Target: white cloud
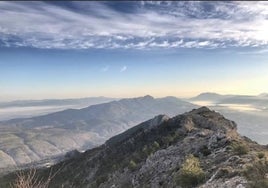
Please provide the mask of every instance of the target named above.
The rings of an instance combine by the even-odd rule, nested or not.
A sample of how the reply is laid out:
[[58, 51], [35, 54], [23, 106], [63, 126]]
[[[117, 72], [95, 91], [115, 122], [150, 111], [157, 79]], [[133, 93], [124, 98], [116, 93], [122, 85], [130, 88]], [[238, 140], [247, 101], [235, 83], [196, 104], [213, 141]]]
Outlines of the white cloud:
[[[0, 2], [0, 45], [8, 47], [11, 46], [23, 46], [41, 48], [74, 49], [103, 48], [129, 48], [140, 49], [163, 48], [215, 48], [232, 46], [233, 47], [262, 47], [268, 45], [268, 2], [163, 2], [146, 2], [138, 3], [140, 6], [135, 12], [126, 14], [115, 10], [100, 2], [73, 2], [73, 5], [82, 10], [80, 11], [74, 11], [74, 10], [42, 2], [3, 2]], [[211, 7], [208, 11], [205, 7], [206, 3]]]
[[120, 70], [120, 72], [123, 72], [127, 70], [127, 66], [123, 66]]
[[107, 72], [108, 71], [110, 67], [108, 66], [106, 66], [102, 68], [101, 71], [102, 72]]

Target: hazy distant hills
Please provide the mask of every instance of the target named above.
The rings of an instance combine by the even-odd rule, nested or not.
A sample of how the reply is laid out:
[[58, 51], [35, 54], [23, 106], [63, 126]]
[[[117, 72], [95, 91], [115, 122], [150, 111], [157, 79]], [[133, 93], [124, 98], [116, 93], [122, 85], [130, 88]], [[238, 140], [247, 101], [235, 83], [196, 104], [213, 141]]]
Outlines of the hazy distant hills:
[[80, 105], [78, 104], [87, 105], [91, 105], [106, 102], [108, 102], [112, 100], [115, 100], [115, 98], [101, 97], [89, 97], [87, 98], [68, 99], [52, 99], [34, 100], [21, 100], [6, 102], [0, 102], [0, 108], [9, 107], [21, 107], [40, 106], [52, 106], [71, 105]]
[[194, 97], [189, 99], [191, 101], [212, 101], [217, 102], [222, 100], [226, 98], [232, 97], [234, 95], [223, 95], [211, 92], [205, 92], [207, 93], [202, 93], [197, 96]]
[[193, 102], [198, 101], [204, 101], [211, 102], [210, 104], [218, 105], [227, 104], [234, 104], [247, 105], [251, 105], [259, 109], [266, 109], [268, 106], [268, 94], [264, 93], [261, 94], [256, 96], [248, 95], [223, 95], [215, 93], [205, 92], [207, 93], [202, 93], [195, 97], [189, 99], [189, 101]]
[[73, 108], [77, 109], [86, 107], [92, 105], [98, 104], [111, 101], [116, 100], [115, 98], [101, 97], [87, 97], [89, 98], [67, 99], [55, 99], [33, 100], [22, 100], [7, 102], [0, 102], [0, 121], [16, 118], [22, 118], [31, 117], [39, 115], [42, 115], [66, 109]]
[[[94, 131], [101, 135], [105, 135], [105, 132], [110, 132], [109, 129], [116, 129], [117, 132], [121, 129], [121, 125], [114, 125], [114, 123], [124, 122], [125, 125], [128, 126], [130, 122], [139, 122], [144, 120], [152, 114], [160, 114], [165, 112], [169, 115], [175, 114], [177, 112], [183, 112], [188, 109], [197, 106], [178, 99], [174, 97], [168, 97], [156, 99], [150, 96], [146, 96], [144, 97], [134, 98], [128, 99], [124, 99], [96, 105], [92, 105], [86, 108], [80, 109], [68, 109], [63, 111], [52, 113], [47, 115], [32, 117], [34, 118], [15, 119], [7, 121], [1, 123], [2, 126], [15, 126], [18, 128], [34, 128], [55, 127], [60, 128], [81, 130]], [[113, 126], [109, 125], [113, 123]]]
[[266, 109], [268, 106], [268, 97], [266, 96], [261, 96], [257, 95], [259, 96], [235, 96], [227, 98], [224, 98], [224, 99], [220, 101], [220, 103], [225, 104], [250, 104], [258, 108]]
[[[238, 124], [238, 132], [249, 137], [262, 144], [268, 144], [268, 121], [267, 98], [266, 94], [255, 96], [229, 95], [222, 95], [214, 93], [203, 93], [196, 97], [189, 99], [181, 100], [175, 97], [154, 98], [150, 96], [117, 100], [89, 106], [81, 109], [69, 109], [35, 117], [14, 119], [0, 122], [0, 170], [10, 165], [18, 165], [40, 160], [45, 158], [58, 156], [62, 155], [68, 151], [75, 149], [84, 150], [101, 144], [110, 137], [120, 133], [131, 127], [152, 117], [159, 114], [166, 114], [170, 116], [188, 111], [198, 107], [198, 105], [207, 106], [221, 113]], [[109, 97], [102, 100], [110, 100]]]
[[21, 164], [39, 160], [48, 157], [62, 154], [72, 149], [87, 149], [100, 144], [110, 137], [123, 131], [153, 116], [164, 113], [171, 116], [193, 109], [197, 106], [173, 97], [168, 97], [156, 99], [150, 96], [144, 96], [144, 97], [125, 99], [96, 105], [92, 105], [86, 108], [78, 109], [70, 109], [41, 116], [30, 118], [15, 119], [7, 121], [0, 122], [0, 167], [4, 167], [8, 165]]

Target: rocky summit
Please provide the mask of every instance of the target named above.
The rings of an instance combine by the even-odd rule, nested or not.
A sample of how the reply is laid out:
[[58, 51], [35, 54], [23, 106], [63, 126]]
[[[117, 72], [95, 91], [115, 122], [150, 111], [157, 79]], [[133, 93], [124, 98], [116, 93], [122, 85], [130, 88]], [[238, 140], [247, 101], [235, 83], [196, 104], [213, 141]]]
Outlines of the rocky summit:
[[[37, 172], [38, 178], [47, 179], [49, 174], [54, 174], [49, 187], [96, 187], [105, 188], [150, 187], [154, 188], [163, 187], [169, 188], [176, 187], [190, 187], [211, 188], [232, 187], [239, 188], [256, 187], [263, 188], [268, 186], [268, 151], [267, 146], [263, 146], [256, 143], [246, 137], [240, 136], [237, 132], [237, 127], [236, 123], [223, 117], [222, 115], [205, 107], [203, 107], [171, 118], [165, 115], [159, 115], [128, 130], [108, 140], [101, 146], [87, 151], [83, 153], [79, 153], [65, 161], [46, 169], [39, 169]], [[13, 174], [1, 178], [7, 180], [14, 181], [15, 177]]]

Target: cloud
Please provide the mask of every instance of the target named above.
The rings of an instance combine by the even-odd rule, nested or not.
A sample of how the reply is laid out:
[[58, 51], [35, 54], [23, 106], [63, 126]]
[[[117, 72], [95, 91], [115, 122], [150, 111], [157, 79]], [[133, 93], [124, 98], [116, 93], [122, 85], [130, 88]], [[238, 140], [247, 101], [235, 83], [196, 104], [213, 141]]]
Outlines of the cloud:
[[243, 51], [239, 52], [239, 54], [245, 55], [243, 54], [255, 55], [259, 55], [266, 54], [264, 55], [268, 54], [268, 48], [258, 48], [258, 49]]
[[121, 11], [115, 7], [121, 6], [126, 7], [128, 6], [122, 2], [117, 2], [117, 6], [113, 6], [107, 2], [69, 2], [64, 6], [58, 3], [34, 2], [8, 2], [2, 1], [0, 4], [0, 46], [5, 47], [28, 47], [52, 49], [89, 49], [93, 48], [102, 49], [115, 49], [119, 48], [128, 49], [153, 49], [158, 48], [162, 49], [177, 48], [205, 48], [209, 49], [214, 48], [241, 47], [266, 47], [268, 44], [268, 2], [178, 2], [174, 1], [162, 2], [128, 2], [136, 5], [132, 11], [126, 12]]
[[127, 66], [123, 66], [120, 70], [120, 72], [123, 72], [127, 70]]
[[110, 67], [108, 66], [106, 66], [102, 68], [101, 71], [102, 72], [107, 72], [108, 71]]

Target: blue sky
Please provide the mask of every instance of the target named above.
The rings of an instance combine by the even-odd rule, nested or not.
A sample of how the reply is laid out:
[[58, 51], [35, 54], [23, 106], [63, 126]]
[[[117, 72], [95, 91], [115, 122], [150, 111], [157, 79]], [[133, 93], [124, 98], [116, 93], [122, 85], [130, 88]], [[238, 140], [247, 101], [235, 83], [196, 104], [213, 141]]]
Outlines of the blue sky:
[[56, 98], [73, 98], [91, 96], [129, 97], [150, 94], [156, 97], [171, 95], [181, 97], [189, 97], [205, 91], [224, 93], [243, 94], [257, 94], [268, 91], [268, 47], [268, 2], [262, 2], [130, 2], [2, 2], [0, 4], [0, 100]]

